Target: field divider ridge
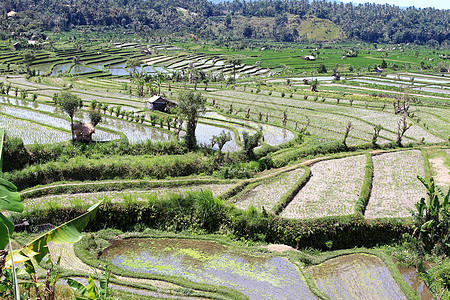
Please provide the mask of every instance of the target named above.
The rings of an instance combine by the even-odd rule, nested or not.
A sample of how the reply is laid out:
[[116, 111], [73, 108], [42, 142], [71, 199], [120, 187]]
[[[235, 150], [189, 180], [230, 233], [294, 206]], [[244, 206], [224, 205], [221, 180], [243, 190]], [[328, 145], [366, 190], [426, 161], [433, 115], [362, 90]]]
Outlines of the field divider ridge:
[[291, 189], [287, 191], [275, 205], [272, 209], [273, 214], [279, 214], [294, 198], [297, 194], [308, 182], [312, 175], [311, 169], [307, 166], [305, 165], [300, 166], [305, 170], [304, 174], [300, 177]]
[[355, 214], [358, 215], [364, 216], [365, 211], [369, 201], [370, 201], [370, 197], [372, 189], [373, 177], [373, 162], [371, 153], [366, 153], [366, 161], [364, 178], [359, 197], [355, 205]]

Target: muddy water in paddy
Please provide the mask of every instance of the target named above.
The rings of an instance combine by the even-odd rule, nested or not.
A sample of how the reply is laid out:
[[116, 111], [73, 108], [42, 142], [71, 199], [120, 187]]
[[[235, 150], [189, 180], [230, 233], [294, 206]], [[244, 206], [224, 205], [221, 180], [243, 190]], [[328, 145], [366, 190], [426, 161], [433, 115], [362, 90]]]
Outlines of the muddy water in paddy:
[[414, 291], [416, 291], [420, 299], [425, 300], [432, 300], [434, 299], [431, 293], [428, 288], [420, 278], [418, 274], [414, 268], [408, 267], [400, 267], [398, 268], [403, 278], [409, 285]]
[[360, 300], [365, 299], [369, 300], [378, 299], [407, 299], [393, 278], [388, 269], [381, 259], [373, 255], [365, 254], [351, 254], [337, 257], [326, 261], [319, 265], [311, 267], [307, 270], [315, 280], [316, 286], [331, 299], [356, 299]]
[[230, 248], [218, 243], [209, 241], [184, 239], [128, 239], [117, 242], [103, 252], [102, 258], [107, 259], [120, 268], [134, 272], [179, 276], [194, 282], [224, 286], [240, 291], [251, 299], [317, 299], [311, 292], [296, 267], [285, 258], [258, 254], [250, 254], [234, 251]]
[[67, 63], [63, 64], [59, 64], [54, 67], [51, 73], [51, 76], [57, 76], [57, 75], [66, 73], [72, 64], [73, 63]]

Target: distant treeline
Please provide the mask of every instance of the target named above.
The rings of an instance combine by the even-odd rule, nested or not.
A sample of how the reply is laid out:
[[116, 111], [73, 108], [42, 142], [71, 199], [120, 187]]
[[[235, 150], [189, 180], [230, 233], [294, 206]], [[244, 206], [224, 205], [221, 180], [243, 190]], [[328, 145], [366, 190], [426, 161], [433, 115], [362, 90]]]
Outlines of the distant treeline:
[[[225, 34], [231, 38], [241, 37], [245, 38], [260, 37], [255, 35], [258, 22], [248, 22], [250, 18], [262, 18], [271, 23], [264, 38], [279, 41], [300, 41], [302, 36], [295, 26], [302, 20], [312, 16], [331, 21], [343, 30], [348, 38], [367, 42], [406, 43], [427, 44], [431, 46], [450, 43], [450, 10], [440, 10], [431, 8], [419, 9], [413, 7], [405, 9], [389, 5], [363, 4], [357, 5], [323, 1], [293, 0], [289, 1], [285, 0], [234, 1], [214, 4], [204, 0], [105, 0], [101, 1], [79, 0], [1, 0], [0, 5], [0, 27], [1, 37], [8, 37], [13, 32], [41, 32], [45, 30], [69, 30], [79, 26], [107, 27], [111, 29], [126, 28], [147, 36], [164, 33], [189, 33], [205, 38], [217, 38]], [[13, 16], [6, 16], [11, 11], [18, 12]]]

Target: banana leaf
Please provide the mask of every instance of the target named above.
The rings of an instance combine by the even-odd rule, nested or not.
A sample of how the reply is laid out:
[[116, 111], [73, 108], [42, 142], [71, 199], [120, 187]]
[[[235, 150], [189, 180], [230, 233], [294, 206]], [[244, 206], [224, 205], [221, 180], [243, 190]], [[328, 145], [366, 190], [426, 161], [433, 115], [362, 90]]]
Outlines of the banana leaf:
[[35, 257], [36, 261], [39, 263], [42, 259], [49, 251], [47, 245], [51, 241], [57, 244], [72, 243], [78, 242], [81, 238], [81, 232], [84, 227], [95, 217], [96, 213], [101, 202], [100, 202], [90, 207], [86, 213], [46, 233], [40, 237], [25, 246], [33, 251], [38, 253]]
[[[2, 169], [3, 149], [4, 129], [0, 127], [0, 210], [4, 210], [18, 212], [23, 212], [23, 205], [20, 200], [20, 196], [15, 185], [3, 178], [2, 177], [3, 175], [1, 171]], [[12, 234], [14, 230], [14, 226], [12, 222], [7, 219], [4, 215], [0, 213], [0, 250], [4, 249], [7, 245], [9, 241], [8, 234]]]
[[0, 172], [2, 171], [3, 161], [3, 150], [4, 134], [4, 128], [0, 128]]
[[9, 241], [9, 233], [13, 232], [14, 230], [14, 224], [1, 213], [0, 214], [0, 250], [3, 250], [8, 245]]
[[[49, 253], [48, 246], [47, 246], [50, 241], [58, 244], [75, 243], [81, 239], [81, 230], [94, 218], [99, 206], [103, 202], [100, 202], [90, 207], [86, 213], [68, 222], [63, 224], [44, 234], [35, 240], [26, 245], [26, 246], [18, 251], [21, 256], [22, 263], [24, 262], [23, 255], [29, 259], [34, 258], [39, 264], [45, 255]], [[7, 264], [11, 265], [11, 262], [7, 260]]]
[[20, 200], [20, 196], [18, 192], [17, 187], [13, 184], [5, 179], [0, 177], [0, 210], [4, 210], [18, 212], [22, 212], [23, 210], [23, 205]]

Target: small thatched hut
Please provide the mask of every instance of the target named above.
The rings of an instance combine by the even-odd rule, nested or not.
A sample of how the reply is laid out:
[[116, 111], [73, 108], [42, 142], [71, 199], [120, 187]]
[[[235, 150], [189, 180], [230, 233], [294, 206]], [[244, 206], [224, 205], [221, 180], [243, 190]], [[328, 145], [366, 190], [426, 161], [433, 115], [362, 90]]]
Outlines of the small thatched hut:
[[154, 95], [148, 100], [145, 107], [151, 110], [157, 110], [162, 112], [170, 110], [171, 107], [175, 107], [178, 103], [177, 102], [166, 99], [161, 96], [158, 95]]
[[92, 141], [92, 134], [95, 133], [95, 128], [93, 124], [89, 122], [87, 123], [79, 122], [73, 125], [73, 130], [77, 141], [90, 142]]
[[18, 42], [17, 42], [13, 44], [14, 49], [16, 50], [20, 50], [22, 47], [22, 45]]

